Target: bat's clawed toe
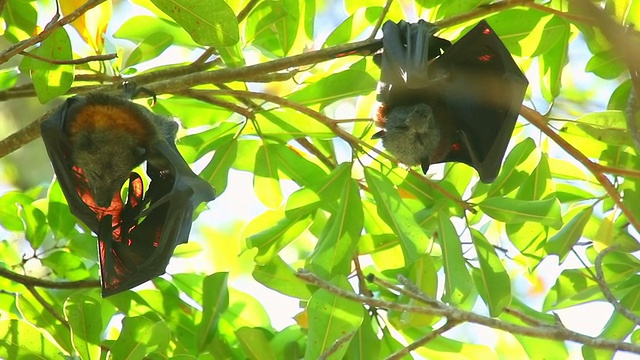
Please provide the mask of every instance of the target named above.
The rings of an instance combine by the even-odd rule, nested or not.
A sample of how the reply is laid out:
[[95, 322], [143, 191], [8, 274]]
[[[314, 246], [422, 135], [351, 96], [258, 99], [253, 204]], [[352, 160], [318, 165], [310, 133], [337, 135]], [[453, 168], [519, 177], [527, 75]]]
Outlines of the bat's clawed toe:
[[423, 159], [422, 158], [421, 164], [421, 168], [423, 172], [423, 174], [426, 174], [428, 170], [430, 165], [430, 161], [428, 157]]
[[382, 138], [386, 135], [386, 131], [384, 130], [380, 130], [371, 137], [371, 139], [377, 139]]

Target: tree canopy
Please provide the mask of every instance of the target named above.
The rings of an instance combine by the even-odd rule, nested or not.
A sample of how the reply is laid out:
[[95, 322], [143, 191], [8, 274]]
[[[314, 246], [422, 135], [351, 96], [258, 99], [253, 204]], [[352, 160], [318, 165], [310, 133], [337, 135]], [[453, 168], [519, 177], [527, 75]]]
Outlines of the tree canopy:
[[[0, 358], [176, 359], [428, 359], [569, 358], [604, 359], [640, 351], [640, 261], [637, 256], [640, 225], [640, 102], [640, 34], [633, 26], [640, 23], [639, 0], [386, 1], [373, 5], [367, 1], [263, 0], [202, 0], [60, 1], [0, 0], [0, 98], [5, 118], [29, 116], [28, 123], [0, 141], [5, 183], [0, 200]], [[11, 163], [12, 155], [35, 150], [24, 145], [40, 137], [39, 125], [66, 96], [98, 91], [118, 94], [124, 80], [133, 82], [158, 96], [152, 112], [178, 118], [182, 124], [177, 145], [183, 157], [215, 188], [219, 198], [199, 209], [189, 243], [178, 247], [167, 274], [133, 290], [102, 299], [95, 235], [72, 214], [47, 162], [36, 164], [41, 177], [33, 183], [22, 179], [35, 163]], [[438, 36], [455, 42], [483, 18], [494, 29], [530, 82], [501, 172], [492, 184], [483, 184], [474, 169], [459, 162], [433, 166], [427, 174], [401, 164], [373, 138], [379, 68], [362, 49], [376, 43], [384, 20], [416, 22], [420, 18], [438, 25]], [[606, 304], [602, 322], [584, 305]]]

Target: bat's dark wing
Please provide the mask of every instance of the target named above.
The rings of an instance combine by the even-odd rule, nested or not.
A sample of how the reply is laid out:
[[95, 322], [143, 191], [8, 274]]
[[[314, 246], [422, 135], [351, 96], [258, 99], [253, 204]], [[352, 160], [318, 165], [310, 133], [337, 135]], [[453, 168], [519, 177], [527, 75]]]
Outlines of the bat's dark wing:
[[438, 29], [434, 24], [421, 20], [417, 23], [408, 23], [404, 21], [397, 23], [388, 20], [383, 26], [383, 52], [381, 58], [373, 58], [381, 68], [381, 76], [378, 88], [378, 101], [395, 105], [402, 105], [413, 102], [417, 99], [423, 99], [425, 95], [424, 90], [433, 82], [434, 74], [431, 74], [429, 66], [430, 61], [438, 56], [452, 44], [448, 40], [433, 36]]
[[446, 74], [447, 82], [438, 86], [437, 92], [441, 98], [440, 109], [436, 108], [436, 113], [441, 112], [447, 121], [453, 121], [457, 126], [457, 133], [453, 134], [451, 151], [440, 162], [458, 161], [466, 163], [477, 170], [483, 182], [492, 182], [497, 175], [514, 127], [528, 83], [527, 79], [515, 63], [511, 55], [499, 38], [484, 19], [432, 63], [431, 71], [440, 74]]
[[70, 207], [70, 211], [93, 231], [97, 233], [99, 226], [99, 221], [95, 211], [82, 200], [82, 197], [91, 197], [86, 178], [82, 174], [82, 170], [74, 167], [71, 161], [71, 147], [67, 136], [64, 131], [64, 126], [68, 108], [73, 104], [79, 101], [85, 101], [80, 97], [74, 97], [67, 100], [49, 117], [42, 122], [41, 127], [41, 135], [58, 181]]
[[164, 273], [176, 246], [187, 242], [195, 209], [200, 203], [213, 200], [215, 196], [212, 186], [194, 174], [179, 153], [172, 142], [156, 141], [150, 148], [150, 157], [147, 161], [147, 173], [151, 180], [148, 191], [142, 196], [142, 183], [137, 174], [130, 177], [129, 196], [121, 217], [121, 221], [116, 227], [112, 227], [112, 221], [106, 218], [102, 220], [99, 235], [99, 242], [103, 291], [103, 296], [108, 296], [134, 287]]

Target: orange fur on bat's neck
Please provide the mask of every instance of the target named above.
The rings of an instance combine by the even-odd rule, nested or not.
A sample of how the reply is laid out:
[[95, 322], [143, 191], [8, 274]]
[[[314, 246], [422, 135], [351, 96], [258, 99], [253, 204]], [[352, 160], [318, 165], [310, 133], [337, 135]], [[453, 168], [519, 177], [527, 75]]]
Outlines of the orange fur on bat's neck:
[[156, 137], [155, 129], [151, 123], [135, 109], [117, 104], [87, 104], [78, 111], [72, 119], [68, 123], [68, 132], [72, 136], [82, 131], [100, 131], [108, 130], [122, 132], [135, 138], [140, 145], [144, 147], [151, 139]]

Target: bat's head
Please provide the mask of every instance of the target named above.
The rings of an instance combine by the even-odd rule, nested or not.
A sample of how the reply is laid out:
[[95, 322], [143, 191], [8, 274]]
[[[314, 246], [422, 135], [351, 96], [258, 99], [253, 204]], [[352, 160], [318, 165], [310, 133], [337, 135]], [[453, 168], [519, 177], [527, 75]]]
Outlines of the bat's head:
[[422, 164], [431, 157], [440, 140], [440, 131], [437, 125], [432, 109], [427, 105], [423, 103], [410, 105], [393, 107], [385, 112], [385, 132], [382, 138], [384, 147], [405, 164], [410, 165]]
[[108, 130], [96, 130], [90, 131], [82, 131], [75, 134], [70, 138], [71, 144], [72, 161], [77, 166], [82, 168], [92, 194], [97, 205], [101, 207], [109, 207], [115, 194], [119, 193], [123, 184], [128, 178], [131, 171], [142, 162], [145, 151], [139, 147], [136, 139], [125, 132]]

